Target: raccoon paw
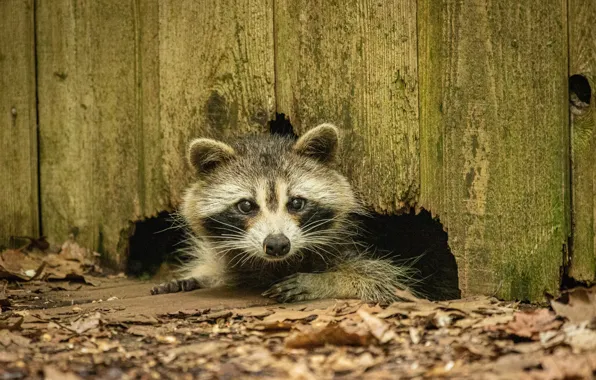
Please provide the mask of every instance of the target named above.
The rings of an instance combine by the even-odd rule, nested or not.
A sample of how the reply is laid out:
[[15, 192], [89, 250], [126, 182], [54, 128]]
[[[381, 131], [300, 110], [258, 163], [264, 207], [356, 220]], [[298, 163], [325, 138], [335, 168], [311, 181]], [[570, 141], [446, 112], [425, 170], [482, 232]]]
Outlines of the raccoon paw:
[[266, 291], [262, 295], [266, 297], [272, 298], [282, 303], [295, 302], [315, 299], [320, 298], [316, 293], [315, 279], [312, 277], [316, 274], [306, 273], [297, 273], [284, 278], [284, 279], [272, 286]]
[[201, 288], [200, 284], [196, 279], [192, 278], [187, 278], [189, 279], [173, 280], [156, 286], [151, 289], [151, 295], [173, 293], [181, 291], [189, 291]]

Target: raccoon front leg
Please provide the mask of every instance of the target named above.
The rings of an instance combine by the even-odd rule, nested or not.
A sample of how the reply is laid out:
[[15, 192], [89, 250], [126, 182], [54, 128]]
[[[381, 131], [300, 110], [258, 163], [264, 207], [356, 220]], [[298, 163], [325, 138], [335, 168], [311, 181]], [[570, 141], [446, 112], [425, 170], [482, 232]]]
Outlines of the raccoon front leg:
[[202, 288], [210, 288], [215, 286], [224, 285], [230, 281], [230, 277], [225, 271], [223, 264], [212, 257], [201, 257], [200, 259], [192, 261], [182, 268], [181, 278], [170, 281], [156, 286], [151, 289], [151, 295], [171, 293], [182, 291], [189, 291]]
[[173, 280], [160, 284], [156, 286], [151, 289], [151, 295], [173, 293], [181, 291], [189, 291], [201, 288], [201, 286], [198, 280], [194, 278], [188, 278], [184, 279], [179, 279]]
[[395, 290], [406, 288], [405, 284], [411, 277], [410, 268], [397, 266], [388, 260], [356, 259], [339, 264], [324, 273], [297, 273], [285, 278], [271, 287], [263, 295], [275, 299], [280, 302], [292, 302], [326, 298], [357, 298], [369, 302], [389, 303], [398, 300]]

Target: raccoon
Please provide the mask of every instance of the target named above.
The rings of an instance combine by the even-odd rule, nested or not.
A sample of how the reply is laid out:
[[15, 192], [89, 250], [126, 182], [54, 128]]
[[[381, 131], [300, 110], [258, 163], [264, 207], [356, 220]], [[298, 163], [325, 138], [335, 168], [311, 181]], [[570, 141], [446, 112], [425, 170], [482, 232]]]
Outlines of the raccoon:
[[188, 162], [195, 172], [196, 180], [186, 191], [180, 209], [181, 216], [192, 232], [191, 260], [181, 268], [180, 278], [154, 287], [150, 293], [159, 294], [220, 286], [243, 287], [266, 290], [262, 294], [283, 303], [326, 298], [358, 298], [365, 301], [385, 303], [397, 300], [396, 290], [405, 288], [411, 277], [411, 269], [364, 248], [358, 243], [359, 229], [356, 217], [368, 213], [345, 177], [335, 169], [340, 131], [333, 124], [320, 124], [298, 138], [276, 135], [246, 136], [230, 144], [202, 137], [191, 142], [188, 151]]

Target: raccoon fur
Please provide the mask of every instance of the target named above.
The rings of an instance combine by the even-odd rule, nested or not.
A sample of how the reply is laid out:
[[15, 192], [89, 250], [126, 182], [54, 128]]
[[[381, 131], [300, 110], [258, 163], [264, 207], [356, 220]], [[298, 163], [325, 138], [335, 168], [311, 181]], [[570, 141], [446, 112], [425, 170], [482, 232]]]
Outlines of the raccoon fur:
[[189, 146], [188, 161], [195, 172], [196, 180], [185, 193], [180, 210], [182, 218], [192, 231], [191, 260], [181, 268], [180, 279], [161, 284], [152, 289], [152, 295], [220, 286], [246, 287], [265, 290], [264, 295], [282, 302], [290, 302], [326, 298], [358, 298], [365, 301], [385, 303], [397, 300], [396, 290], [405, 288], [411, 277], [411, 270], [360, 246], [358, 239], [359, 229], [354, 217], [367, 212], [345, 177], [334, 168], [338, 149], [339, 130], [331, 124], [321, 124], [296, 139], [279, 135], [247, 136], [230, 144], [207, 138], [194, 139]]

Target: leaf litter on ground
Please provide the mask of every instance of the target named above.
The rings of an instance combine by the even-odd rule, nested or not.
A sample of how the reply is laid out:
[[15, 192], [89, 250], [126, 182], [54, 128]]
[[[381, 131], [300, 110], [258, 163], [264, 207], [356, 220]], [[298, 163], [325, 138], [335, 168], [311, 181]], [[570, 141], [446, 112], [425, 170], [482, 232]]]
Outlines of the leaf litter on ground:
[[[125, 297], [115, 294], [113, 299], [124, 299], [119, 309], [104, 303], [93, 308], [73, 306], [59, 313], [40, 310], [32, 295], [50, 295], [63, 291], [75, 295], [82, 289], [64, 281], [72, 278], [80, 281], [93, 271], [97, 271], [94, 254], [70, 240], [53, 253], [44, 253], [34, 246], [32, 252], [4, 251], [0, 257], [0, 275], [8, 273], [9, 285], [0, 284], [0, 378], [261, 378], [312, 379], [351, 378], [390, 379], [394, 378], [545, 379], [592, 379], [596, 370], [596, 300], [594, 288], [578, 288], [564, 292], [558, 297], [550, 297], [550, 308], [501, 301], [492, 297], [471, 297], [459, 300], [436, 302], [418, 298], [406, 291], [398, 292], [400, 301], [384, 306], [353, 300], [324, 300], [291, 304], [279, 304], [227, 309], [223, 308], [201, 309], [189, 304], [175, 312], [132, 313], [127, 310]], [[54, 290], [42, 286], [50, 279]], [[38, 310], [28, 309], [21, 305], [34, 305]], [[147, 297], [144, 302], [151, 303], [155, 298]]]

